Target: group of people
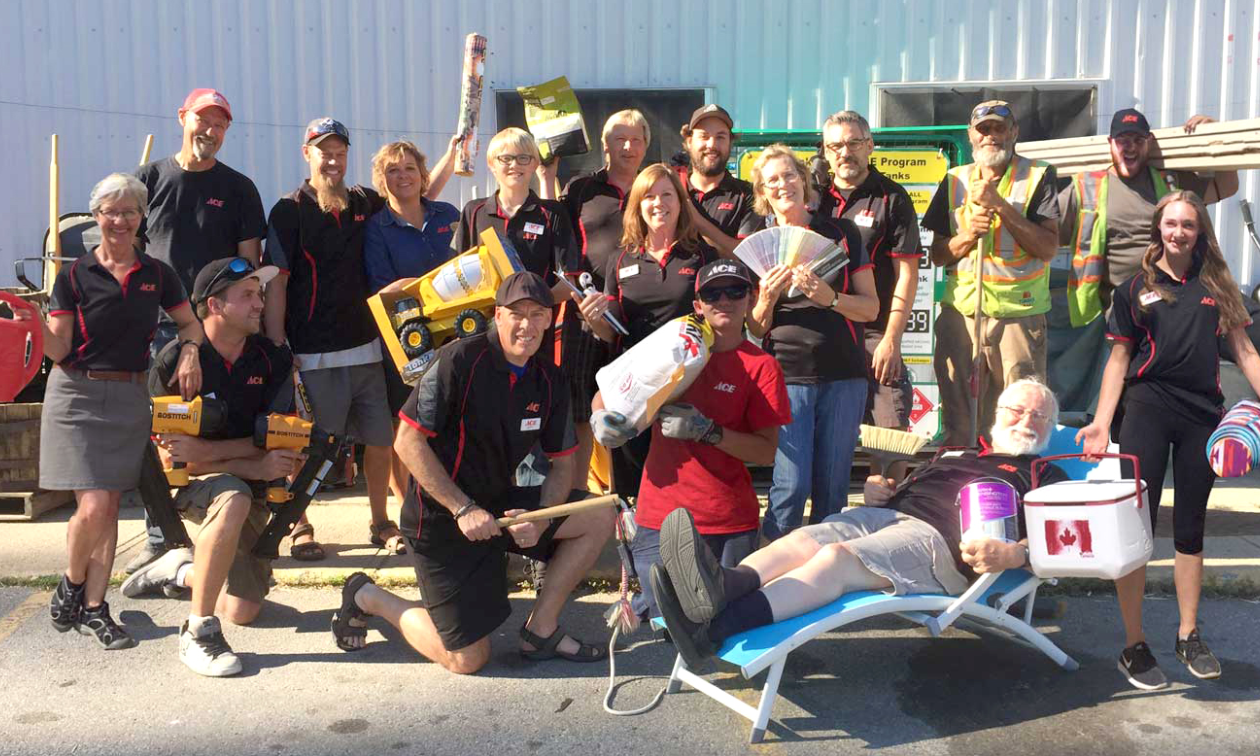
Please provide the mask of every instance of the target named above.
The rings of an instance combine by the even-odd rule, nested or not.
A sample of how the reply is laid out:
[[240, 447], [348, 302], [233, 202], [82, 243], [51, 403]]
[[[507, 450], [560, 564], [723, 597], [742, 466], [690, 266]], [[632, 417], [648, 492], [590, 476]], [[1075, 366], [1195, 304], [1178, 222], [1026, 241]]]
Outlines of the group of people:
[[[1219, 676], [1219, 667], [1196, 628], [1204, 511], [1213, 476], [1201, 448], [1221, 414], [1221, 392], [1202, 365], [1216, 358], [1216, 333], [1225, 333], [1253, 387], [1260, 387], [1260, 360], [1242, 328], [1248, 321], [1200, 198], [1218, 199], [1236, 190], [1237, 176], [1171, 176], [1145, 166], [1150, 129], [1137, 111], [1118, 112], [1110, 133], [1114, 170], [1077, 179], [1059, 196], [1053, 167], [1018, 156], [1016, 115], [1005, 101], [978, 104], [968, 123], [975, 161], [949, 170], [920, 225], [908, 192], [872, 166], [873, 134], [861, 114], [845, 110], [826, 119], [820, 152], [828, 167], [821, 179], [786, 145], [764, 148], [747, 183], [728, 173], [734, 120], [717, 104], [698, 108], [681, 130], [687, 165], [642, 165], [652, 132], [638, 110], [616, 112], [602, 127], [603, 168], [558, 187], [556, 160], [544, 165], [530, 133], [510, 127], [493, 136], [485, 154], [497, 191], [458, 209], [437, 199], [452, 172], [455, 141], [433, 168], [410, 141], [386, 143], [372, 158], [373, 188], [346, 185], [350, 130], [330, 117], [309, 122], [300, 146], [310, 174], [265, 215], [254, 183], [216, 159], [233, 116], [221, 92], [192, 91], [178, 112], [184, 140], [177, 155], [101, 180], [89, 199], [103, 241], [56, 277], [44, 348], [53, 363], [42, 420], [41, 487], [75, 491], [66, 570], [50, 604], [54, 627], [93, 635], [110, 650], [135, 645], [104, 601], [114, 557], [120, 495], [136, 485], [149, 434], [148, 395], [212, 396], [227, 402], [227, 420], [197, 437], [164, 434], [155, 440], [165, 461], [185, 463], [193, 480], [174, 497], [184, 517], [201, 525], [194, 549], [165, 549], [155, 528], [121, 588], [126, 596], [191, 593], [190, 615], [179, 635], [179, 658], [197, 673], [226, 677], [242, 670], [220, 623], [248, 624], [263, 610], [272, 567], [250, 552], [268, 517], [261, 489], [299, 469], [302, 454], [254, 446], [253, 423], [260, 414], [309, 410], [319, 426], [362, 443], [371, 543], [413, 558], [421, 601], [405, 601], [358, 572], [347, 581], [331, 626], [338, 647], [362, 648], [369, 616], [382, 616], [419, 653], [456, 673], [474, 673], [490, 660], [490, 635], [509, 615], [506, 556], [513, 552], [547, 564], [544, 581], [520, 634], [520, 653], [531, 659], [600, 660], [606, 651], [564, 632], [561, 611], [615, 530], [611, 508], [500, 527], [496, 519], [585, 497], [596, 441], [610, 451], [612, 489], [637, 505], [631, 555], [643, 589], [634, 606], [643, 616], [663, 616], [683, 657], [697, 663], [733, 633], [808, 611], [851, 589], [962, 592], [973, 574], [1027, 565], [1027, 541], [960, 540], [955, 496], [973, 478], [994, 475], [1028, 491], [1031, 463], [1056, 426], [1059, 403], [1045, 381], [1050, 264], [1061, 244], [1074, 245], [1073, 317], [1092, 329], [1105, 310], [1111, 347], [1094, 422], [1080, 432], [1087, 451], [1100, 452], [1111, 438], [1140, 457], [1155, 517], [1169, 446], [1175, 451], [1177, 582], [1182, 617], [1175, 651], [1197, 676]], [[404, 383], [383, 349], [366, 301], [373, 293], [398, 289], [472, 247], [487, 228], [511, 242], [524, 266], [497, 290], [491, 329], [441, 346], [414, 388]], [[866, 481], [866, 507], [845, 509], [859, 423], [908, 430], [912, 389], [900, 352], [924, 247], [947, 274], [935, 348], [948, 446], [966, 447], [920, 467], [879, 470]], [[602, 365], [683, 314], [701, 317], [714, 331], [710, 358], [696, 380], [642, 434], [605, 406], [594, 377]], [[777, 266], [759, 280], [733, 254], [742, 237], [787, 224], [809, 229], [846, 248], [848, 265], [820, 277], [803, 266]], [[1120, 668], [1137, 687], [1158, 687], [1164, 679], [1141, 632], [1142, 570], [1117, 582], [1127, 639]], [[324, 558], [312, 524], [304, 518], [291, 535], [294, 559]], [[774, 466], [768, 509], [760, 516], [748, 464]], [[389, 492], [402, 500], [400, 526], [387, 516]], [[596, 291], [572, 293], [584, 273]]]

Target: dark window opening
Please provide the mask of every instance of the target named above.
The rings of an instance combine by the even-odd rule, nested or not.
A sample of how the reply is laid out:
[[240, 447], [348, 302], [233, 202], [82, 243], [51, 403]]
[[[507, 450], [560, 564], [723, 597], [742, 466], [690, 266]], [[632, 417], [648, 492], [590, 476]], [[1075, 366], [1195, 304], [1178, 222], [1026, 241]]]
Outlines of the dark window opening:
[[972, 110], [980, 102], [996, 99], [1008, 101], [1015, 112], [1020, 131], [1020, 141], [1026, 142], [1062, 138], [1091, 136], [1097, 133], [1096, 90], [1093, 86], [1078, 88], [1005, 88], [973, 87], [965, 85], [944, 89], [919, 89], [891, 88], [880, 91], [881, 126], [894, 127], [967, 124]]

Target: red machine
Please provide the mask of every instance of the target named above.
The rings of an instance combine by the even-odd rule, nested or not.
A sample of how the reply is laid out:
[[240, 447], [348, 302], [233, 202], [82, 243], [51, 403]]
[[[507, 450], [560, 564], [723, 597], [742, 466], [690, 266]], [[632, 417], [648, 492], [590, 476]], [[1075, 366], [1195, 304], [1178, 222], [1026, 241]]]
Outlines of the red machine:
[[14, 295], [0, 291], [0, 301], [6, 304], [15, 314], [20, 311], [29, 311], [33, 318], [26, 320], [0, 318], [0, 402], [11, 402], [39, 371], [43, 357], [43, 328], [38, 308]]

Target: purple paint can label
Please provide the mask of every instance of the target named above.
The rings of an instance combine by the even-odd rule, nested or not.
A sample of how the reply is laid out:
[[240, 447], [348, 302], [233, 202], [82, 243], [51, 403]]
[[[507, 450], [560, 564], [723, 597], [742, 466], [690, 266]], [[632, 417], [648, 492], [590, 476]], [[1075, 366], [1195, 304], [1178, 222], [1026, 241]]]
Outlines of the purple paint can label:
[[995, 479], [984, 479], [969, 483], [960, 490], [958, 497], [962, 540], [966, 541], [976, 538], [991, 538], [1011, 542], [1018, 540], [1018, 518], [1019, 494], [1008, 482]]

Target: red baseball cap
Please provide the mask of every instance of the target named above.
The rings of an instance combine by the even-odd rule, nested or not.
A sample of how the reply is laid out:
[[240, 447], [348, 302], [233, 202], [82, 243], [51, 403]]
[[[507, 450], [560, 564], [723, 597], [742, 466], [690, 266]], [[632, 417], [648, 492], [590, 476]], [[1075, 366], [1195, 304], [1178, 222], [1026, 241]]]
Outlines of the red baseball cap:
[[224, 96], [216, 90], [208, 88], [199, 88], [191, 91], [187, 96], [180, 111], [198, 113], [206, 108], [213, 107], [221, 108], [226, 114], [229, 120], [233, 120], [230, 105]]

